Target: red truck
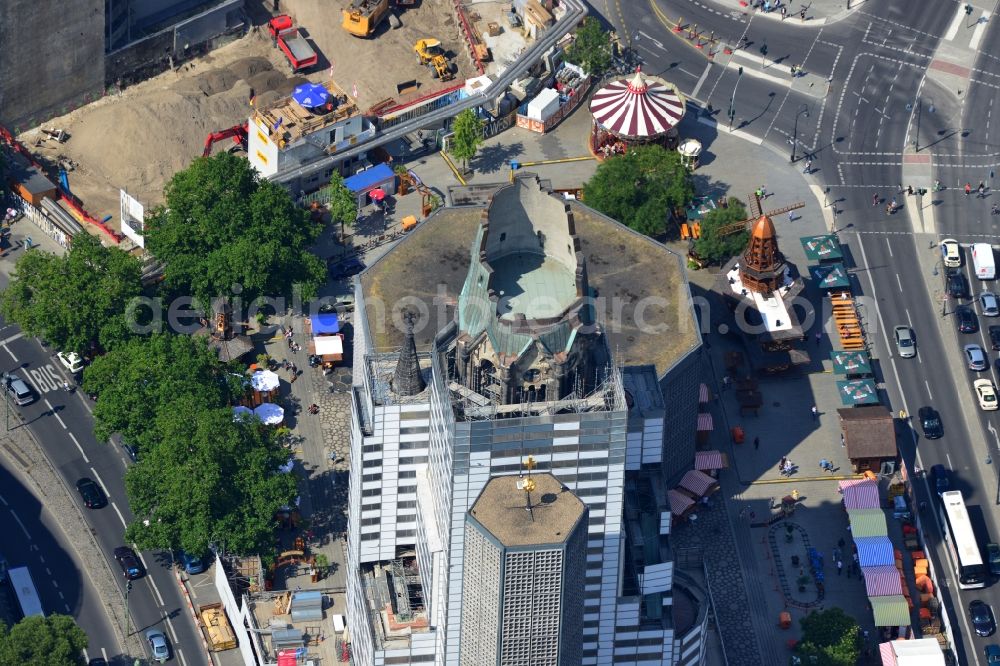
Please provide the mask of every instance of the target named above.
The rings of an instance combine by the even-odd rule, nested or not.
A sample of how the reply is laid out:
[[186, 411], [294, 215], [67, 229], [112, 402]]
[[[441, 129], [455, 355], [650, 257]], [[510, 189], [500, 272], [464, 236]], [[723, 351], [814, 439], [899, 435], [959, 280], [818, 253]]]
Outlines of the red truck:
[[306, 69], [318, 63], [318, 56], [304, 37], [300, 34], [291, 17], [287, 15], [279, 15], [268, 21], [268, 30], [274, 42], [283, 52], [291, 64], [293, 72]]

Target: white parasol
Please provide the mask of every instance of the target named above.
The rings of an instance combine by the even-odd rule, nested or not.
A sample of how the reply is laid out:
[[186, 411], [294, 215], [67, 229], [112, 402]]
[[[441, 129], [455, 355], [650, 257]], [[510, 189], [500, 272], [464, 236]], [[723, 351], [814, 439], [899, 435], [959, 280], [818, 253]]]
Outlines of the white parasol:
[[265, 425], [277, 425], [283, 422], [284, 414], [284, 409], [273, 403], [263, 403], [253, 411], [261, 420]]
[[279, 466], [278, 471], [282, 473], [289, 473], [293, 470], [294, 466], [294, 458], [290, 458], [284, 465]]
[[268, 392], [278, 388], [281, 380], [277, 374], [269, 370], [256, 371], [251, 378], [251, 384], [256, 391], [264, 392]]
[[239, 405], [233, 407], [233, 413], [234, 421], [240, 421], [253, 416], [255, 412], [250, 408], [243, 406]]

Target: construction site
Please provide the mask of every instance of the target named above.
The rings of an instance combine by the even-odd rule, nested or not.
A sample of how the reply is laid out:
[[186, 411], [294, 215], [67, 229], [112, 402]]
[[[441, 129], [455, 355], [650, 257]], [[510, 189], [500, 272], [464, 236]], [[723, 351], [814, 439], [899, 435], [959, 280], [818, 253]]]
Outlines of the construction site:
[[163, 188], [175, 172], [187, 167], [194, 158], [217, 151], [245, 149], [248, 119], [285, 103], [292, 91], [300, 84], [333, 82], [332, 93], [360, 115], [371, 115], [371, 109], [396, 107], [441, 91], [455, 89], [485, 71], [492, 51], [518, 53], [527, 31], [506, 29], [514, 48], [500, 48], [495, 36], [506, 32], [492, 20], [511, 5], [497, 2], [475, 3], [470, 8], [449, 0], [343, 0], [342, 11], [332, 12], [330, 4], [322, 0], [284, 0], [279, 17], [263, 13], [261, 5], [248, 8], [253, 26], [242, 38], [172, 70], [112, 94], [17, 136], [54, 180], [65, 181], [95, 219], [105, 219], [111, 229], [119, 230], [120, 190], [126, 191], [148, 209], [163, 202]]

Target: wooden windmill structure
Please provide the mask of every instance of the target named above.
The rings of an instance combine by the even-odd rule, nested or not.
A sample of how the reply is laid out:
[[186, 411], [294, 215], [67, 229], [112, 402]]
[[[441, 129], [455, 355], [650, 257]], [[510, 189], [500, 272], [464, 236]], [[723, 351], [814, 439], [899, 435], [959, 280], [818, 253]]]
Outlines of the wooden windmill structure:
[[744, 230], [748, 230], [763, 216], [772, 217], [805, 207], [805, 203], [800, 201], [784, 207], [764, 212], [761, 209], [761, 198], [755, 193], [751, 193], [747, 198], [750, 217], [744, 220], [721, 227], [718, 232], [718, 236], [725, 236], [734, 234]]

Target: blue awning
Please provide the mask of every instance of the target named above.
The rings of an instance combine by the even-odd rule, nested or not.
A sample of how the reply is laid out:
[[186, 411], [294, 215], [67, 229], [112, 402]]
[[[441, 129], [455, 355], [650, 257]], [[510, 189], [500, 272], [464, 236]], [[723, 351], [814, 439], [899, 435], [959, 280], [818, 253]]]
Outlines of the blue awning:
[[859, 559], [859, 563], [862, 568], [876, 566], [890, 566], [894, 564], [894, 556], [892, 543], [887, 536], [876, 536], [874, 537], [859, 537], [854, 539], [857, 548]]
[[353, 193], [357, 194], [365, 192], [393, 179], [395, 175], [391, 168], [386, 164], [382, 163], [344, 180], [345, 186]]
[[335, 334], [339, 332], [339, 321], [336, 313], [323, 313], [311, 316], [311, 322], [313, 335]]

